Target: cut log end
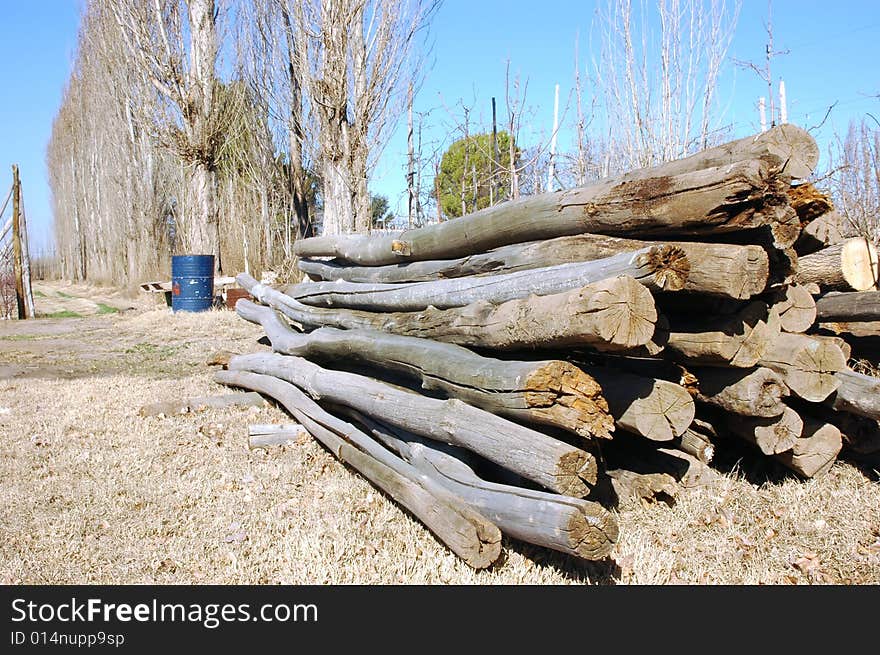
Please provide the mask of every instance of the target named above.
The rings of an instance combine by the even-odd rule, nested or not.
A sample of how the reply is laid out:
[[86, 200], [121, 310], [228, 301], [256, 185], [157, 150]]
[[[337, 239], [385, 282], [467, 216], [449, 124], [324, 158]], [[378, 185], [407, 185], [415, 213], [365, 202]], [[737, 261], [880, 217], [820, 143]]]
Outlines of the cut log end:
[[654, 283], [658, 289], [665, 291], [675, 291], [683, 289], [690, 273], [690, 263], [684, 250], [680, 247], [668, 244], [653, 246], [648, 252], [638, 256], [637, 264], [647, 268], [653, 276]]
[[865, 291], [876, 288], [880, 275], [878, 271], [878, 254], [874, 245], [865, 238], [849, 239], [843, 244], [841, 255], [841, 268], [843, 277], [852, 289], [856, 291]]
[[595, 318], [598, 326], [600, 338], [609, 344], [627, 349], [643, 345], [650, 341], [655, 331], [655, 326], [658, 318], [654, 301], [649, 290], [630, 276], [620, 276], [591, 285], [590, 294], [579, 293], [578, 302], [584, 309], [578, 312]]
[[555, 489], [560, 494], [581, 498], [587, 495], [590, 487], [596, 484], [598, 477], [598, 466], [595, 457], [581, 450], [574, 450], [561, 456], [558, 461], [558, 466], [555, 476], [556, 480]]
[[678, 385], [657, 379], [654, 391], [649, 397], [638, 400], [639, 410], [636, 414], [635, 421], [638, 433], [655, 441], [671, 441], [676, 437], [682, 435], [691, 424], [695, 416], [695, 405], [691, 396], [686, 390]]
[[537, 422], [562, 426], [584, 437], [610, 438], [614, 427], [613, 419], [608, 412], [608, 404], [603, 396], [601, 387], [592, 377], [572, 364], [561, 361], [552, 361], [534, 370], [525, 381], [525, 399], [531, 413]]
[[603, 559], [609, 555], [619, 536], [619, 530], [617, 522], [613, 514], [597, 503], [582, 503], [579, 512], [573, 513], [567, 527], [568, 539], [574, 553], [585, 559], [592, 560]]

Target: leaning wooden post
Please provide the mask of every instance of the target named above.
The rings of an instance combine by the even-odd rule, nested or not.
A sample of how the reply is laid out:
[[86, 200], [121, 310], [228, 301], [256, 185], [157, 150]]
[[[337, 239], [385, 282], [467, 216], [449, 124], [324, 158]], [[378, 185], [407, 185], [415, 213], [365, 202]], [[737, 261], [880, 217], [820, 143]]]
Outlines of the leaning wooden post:
[[23, 275], [20, 223], [20, 187], [19, 172], [18, 165], [12, 165], [13, 179], [13, 206], [12, 229], [13, 261], [16, 294], [17, 316], [18, 319], [26, 318], [26, 314], [24, 298]]
[[22, 285], [24, 298], [26, 318], [36, 318], [36, 314], [31, 279], [31, 270], [29, 252], [27, 218], [20, 181], [18, 186], [19, 194], [19, 207], [20, 211], [19, 218], [21, 250], [22, 272]]

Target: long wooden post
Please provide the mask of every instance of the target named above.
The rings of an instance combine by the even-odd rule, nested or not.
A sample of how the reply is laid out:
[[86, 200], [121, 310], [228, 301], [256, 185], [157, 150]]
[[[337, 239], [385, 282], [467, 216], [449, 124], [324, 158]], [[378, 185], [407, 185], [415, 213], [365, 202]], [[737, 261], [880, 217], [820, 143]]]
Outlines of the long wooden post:
[[19, 217], [20, 239], [22, 255], [21, 259], [22, 263], [22, 284], [26, 314], [26, 318], [36, 318], [36, 314], [33, 294], [30, 261], [28, 232], [27, 221], [27, 214], [24, 203], [23, 195], [19, 183], [19, 203], [20, 213]]
[[23, 276], [22, 255], [20, 225], [20, 189], [19, 170], [17, 165], [12, 165], [13, 179], [13, 206], [12, 229], [13, 259], [13, 265], [15, 282], [17, 313], [17, 318], [20, 319], [26, 318], [25, 304], [24, 299]]

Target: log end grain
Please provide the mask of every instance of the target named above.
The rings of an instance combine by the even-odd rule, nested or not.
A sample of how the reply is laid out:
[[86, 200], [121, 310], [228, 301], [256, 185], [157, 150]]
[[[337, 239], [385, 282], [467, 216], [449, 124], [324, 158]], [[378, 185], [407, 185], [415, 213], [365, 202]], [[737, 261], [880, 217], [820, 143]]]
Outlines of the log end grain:
[[580, 557], [591, 560], [597, 560], [608, 556], [619, 537], [619, 531], [618, 524], [613, 514], [597, 503], [591, 502], [583, 502], [579, 506], [580, 511], [573, 513], [567, 527], [568, 538], [574, 550]]
[[658, 317], [653, 297], [648, 289], [630, 276], [619, 276], [596, 283], [582, 290], [576, 297], [577, 306], [569, 315], [586, 320], [597, 327], [600, 339], [612, 346], [628, 349], [643, 345], [649, 342], [654, 334]]
[[659, 290], [668, 291], [677, 291], [683, 289], [687, 281], [690, 271], [690, 263], [684, 250], [680, 247], [669, 244], [651, 247], [647, 253], [640, 254], [636, 260], [636, 264], [649, 270], [653, 277], [654, 283]]

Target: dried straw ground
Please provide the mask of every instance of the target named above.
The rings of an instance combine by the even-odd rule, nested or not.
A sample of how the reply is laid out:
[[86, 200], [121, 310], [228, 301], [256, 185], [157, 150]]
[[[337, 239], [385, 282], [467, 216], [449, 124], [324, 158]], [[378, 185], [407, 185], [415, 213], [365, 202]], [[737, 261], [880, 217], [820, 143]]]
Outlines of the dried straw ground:
[[[206, 356], [220, 348], [242, 352], [258, 350], [259, 329], [222, 310], [199, 315], [173, 315], [157, 305], [119, 314], [0, 324], [0, 583], [521, 583], [652, 584], [675, 583], [755, 584], [832, 583], [880, 583], [880, 488], [876, 474], [841, 461], [820, 481], [802, 482], [759, 462], [746, 450], [731, 450], [721, 458], [720, 473], [713, 486], [683, 491], [675, 505], [628, 506], [620, 509], [621, 539], [608, 562], [587, 563], [516, 542], [506, 542], [504, 559], [490, 571], [474, 572], [463, 565], [414, 520], [311, 440], [268, 451], [246, 449], [247, 424], [284, 421], [287, 416], [277, 408], [216, 410], [171, 417], [140, 417], [137, 410], [145, 403], [228, 391], [212, 383]], [[65, 295], [94, 295], [95, 290], [68, 288]], [[43, 298], [60, 298], [48, 285]]]

